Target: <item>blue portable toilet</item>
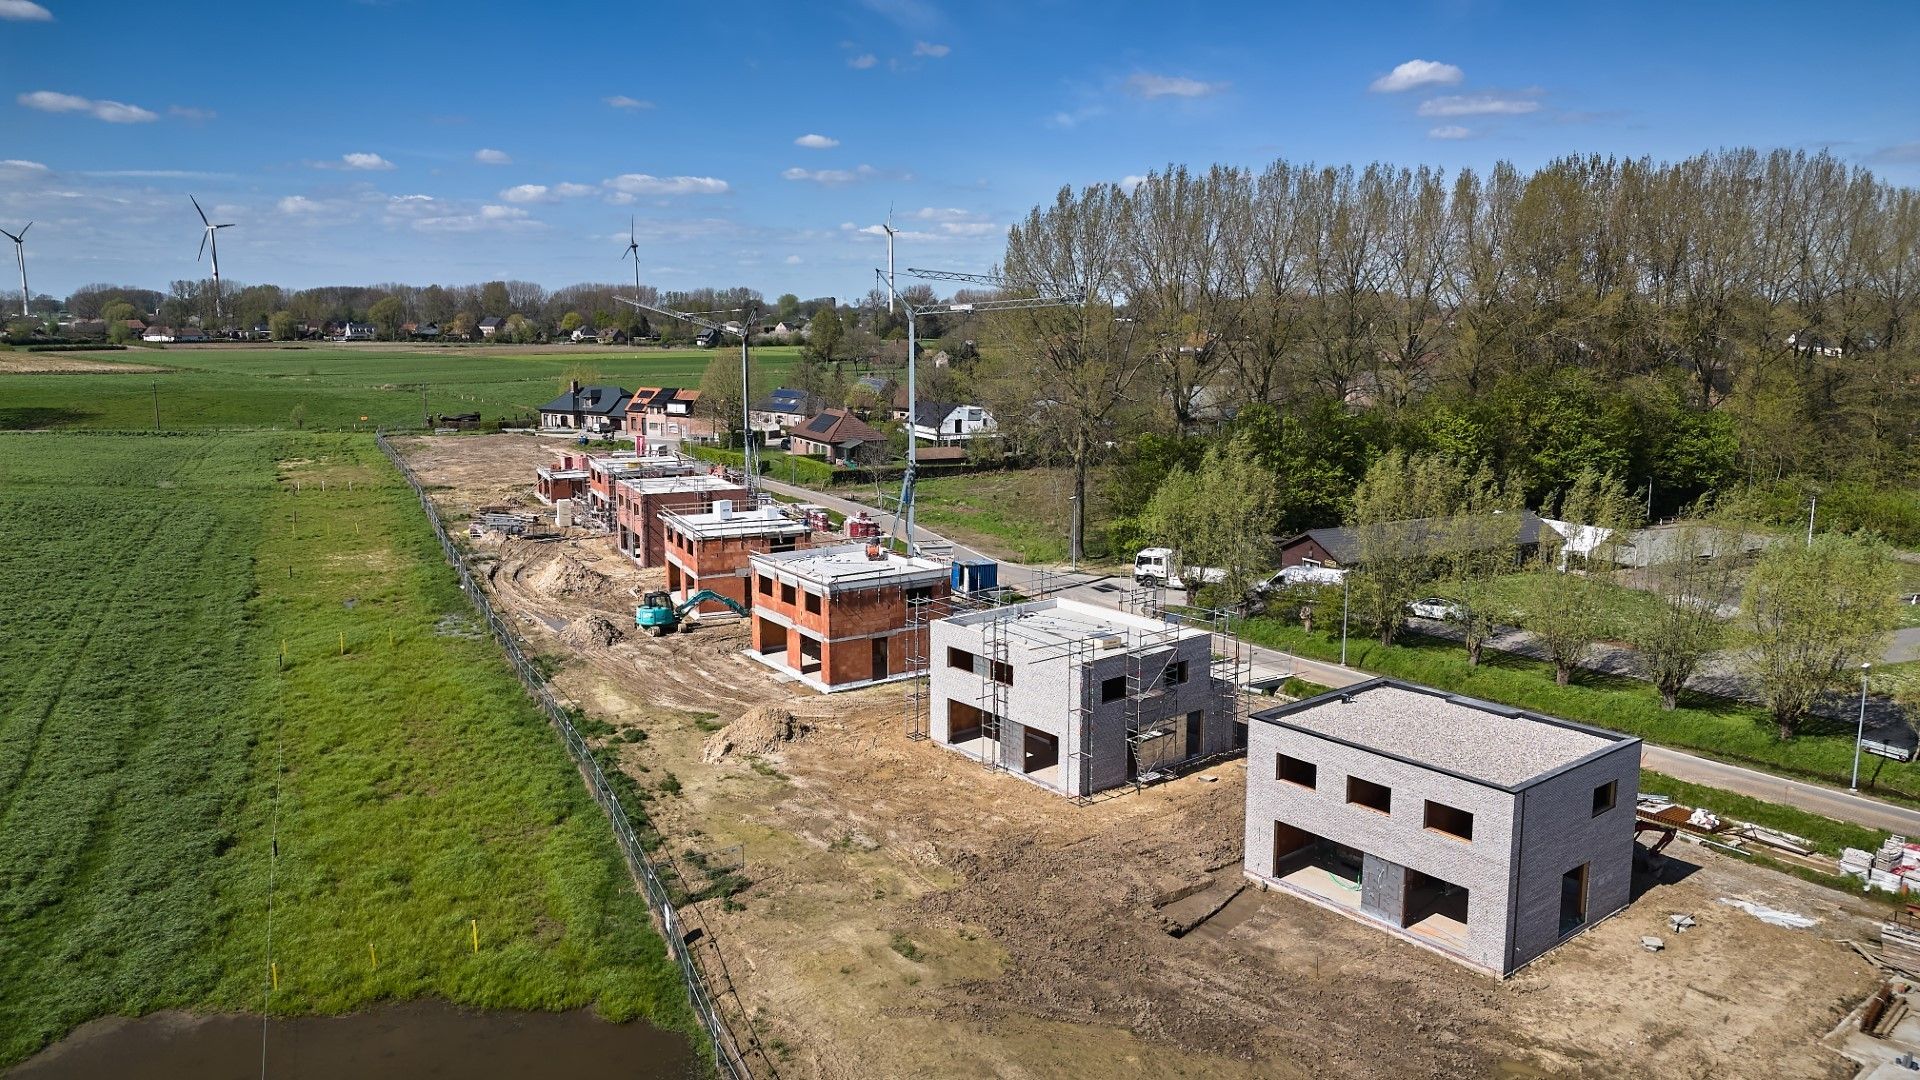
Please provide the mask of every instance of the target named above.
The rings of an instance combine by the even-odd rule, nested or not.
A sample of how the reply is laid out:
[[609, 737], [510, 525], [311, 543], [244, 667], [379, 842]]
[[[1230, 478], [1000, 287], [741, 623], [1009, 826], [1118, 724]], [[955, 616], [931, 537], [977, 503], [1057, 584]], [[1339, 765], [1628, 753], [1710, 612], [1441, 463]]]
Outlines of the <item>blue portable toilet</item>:
[[954, 593], [974, 593], [991, 591], [997, 588], [997, 562], [984, 559], [956, 559], [952, 562], [951, 577], [951, 588]]

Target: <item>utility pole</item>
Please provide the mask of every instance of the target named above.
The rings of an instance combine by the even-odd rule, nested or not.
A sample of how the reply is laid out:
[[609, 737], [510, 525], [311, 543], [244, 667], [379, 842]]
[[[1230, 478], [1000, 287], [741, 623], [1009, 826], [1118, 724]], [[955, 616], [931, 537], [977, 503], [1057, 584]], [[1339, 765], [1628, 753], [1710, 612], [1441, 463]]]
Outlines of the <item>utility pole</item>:
[[750, 507], [758, 489], [758, 457], [752, 434], [750, 388], [750, 341], [753, 321], [757, 318], [757, 312], [738, 309], [710, 312], [705, 314], [727, 314], [739, 312], [747, 316], [745, 322], [738, 328], [712, 322], [699, 314], [671, 310], [616, 296], [615, 299], [643, 311], [678, 319], [711, 331], [738, 336], [741, 347], [743, 471]]
[[430, 434], [432, 428], [430, 412], [428, 408], [428, 387], [426, 383], [421, 383], [421, 394], [423, 414], [423, 426]]
[[154, 415], [154, 429], [156, 432], [160, 430], [160, 412], [156, 381], [152, 385], [152, 391]]
[[1858, 725], [1853, 758], [1852, 775], [1849, 791], [1857, 795], [1858, 789], [1859, 760], [1864, 737], [1864, 723], [1867, 704], [1868, 682], [1871, 663], [1862, 663], [1860, 668], [1862, 675]]
[[1815, 523], [1815, 513], [1817, 506], [1817, 494], [1810, 497], [1809, 518], [1807, 532], [1807, 547], [1810, 548], [1813, 542]]

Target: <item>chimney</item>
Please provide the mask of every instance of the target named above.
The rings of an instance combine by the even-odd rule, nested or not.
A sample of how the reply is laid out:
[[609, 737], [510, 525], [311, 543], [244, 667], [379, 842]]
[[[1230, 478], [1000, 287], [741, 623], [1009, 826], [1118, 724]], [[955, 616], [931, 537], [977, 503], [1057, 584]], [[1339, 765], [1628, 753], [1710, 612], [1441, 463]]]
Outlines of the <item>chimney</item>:
[[717, 500], [714, 504], [714, 510], [719, 520], [724, 521], [731, 520], [733, 505], [731, 500]]
[[576, 380], [572, 380], [570, 383], [570, 392], [577, 395], [580, 389], [580, 383]]

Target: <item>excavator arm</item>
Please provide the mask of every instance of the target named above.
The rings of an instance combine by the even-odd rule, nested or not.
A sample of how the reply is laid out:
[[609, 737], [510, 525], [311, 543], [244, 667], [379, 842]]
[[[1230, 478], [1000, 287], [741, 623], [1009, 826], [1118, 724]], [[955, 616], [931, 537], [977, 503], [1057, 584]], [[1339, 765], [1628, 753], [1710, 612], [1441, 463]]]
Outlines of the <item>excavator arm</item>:
[[711, 600], [722, 604], [743, 618], [749, 617], [747, 609], [737, 602], [712, 590], [704, 589], [695, 593], [675, 608], [676, 617], [683, 617], [696, 609], [701, 602]]

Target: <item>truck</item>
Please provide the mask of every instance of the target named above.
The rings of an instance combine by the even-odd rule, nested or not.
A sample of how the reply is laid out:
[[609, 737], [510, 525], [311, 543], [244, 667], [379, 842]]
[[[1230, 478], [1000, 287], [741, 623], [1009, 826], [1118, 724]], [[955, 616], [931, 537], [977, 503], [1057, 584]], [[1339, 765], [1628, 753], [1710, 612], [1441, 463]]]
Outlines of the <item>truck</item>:
[[1226, 570], [1216, 568], [1182, 567], [1177, 552], [1164, 546], [1141, 549], [1136, 555], [1133, 570], [1135, 584], [1150, 587], [1161, 585], [1182, 590], [1191, 590], [1205, 584], [1215, 584], [1226, 580]]

